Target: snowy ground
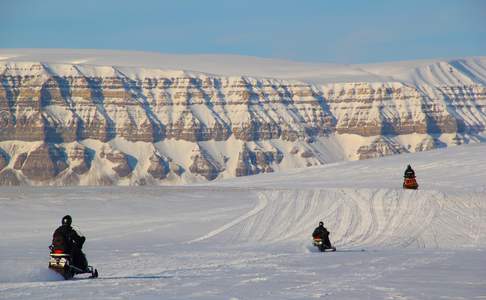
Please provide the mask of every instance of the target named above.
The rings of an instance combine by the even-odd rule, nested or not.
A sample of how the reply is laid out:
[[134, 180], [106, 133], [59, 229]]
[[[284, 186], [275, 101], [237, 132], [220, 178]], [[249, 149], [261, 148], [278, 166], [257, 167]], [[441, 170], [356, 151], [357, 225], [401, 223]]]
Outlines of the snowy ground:
[[[218, 182], [211, 185], [196, 185], [179, 187], [39, 188], [1, 188], [0, 201], [0, 299], [303, 299], [316, 298], [339, 299], [486, 299], [486, 162], [486, 145], [480, 144], [372, 160], [334, 164], [327, 166]], [[73, 215], [74, 222], [88, 238], [85, 248], [90, 263], [100, 269], [99, 279], [64, 281], [46, 268], [51, 235], [65, 213]], [[310, 233], [320, 219], [324, 221], [338, 250], [334, 253], [318, 253], [310, 244]], [[413, 162], [422, 188], [417, 191], [405, 191], [400, 188], [402, 171], [408, 162]]]

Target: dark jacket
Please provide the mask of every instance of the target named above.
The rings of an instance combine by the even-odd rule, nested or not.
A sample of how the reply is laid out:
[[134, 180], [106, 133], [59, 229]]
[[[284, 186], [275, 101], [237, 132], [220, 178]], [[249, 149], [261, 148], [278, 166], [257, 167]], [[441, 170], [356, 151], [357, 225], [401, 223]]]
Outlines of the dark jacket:
[[63, 225], [56, 229], [53, 235], [53, 246], [60, 246], [64, 248], [66, 252], [70, 252], [74, 249], [81, 250], [83, 245], [86, 240], [84, 236], [80, 236], [71, 226]]
[[321, 237], [319, 238], [324, 239], [329, 236], [329, 231], [323, 226], [318, 226], [314, 231], [312, 235], [314, 237]]
[[405, 169], [404, 178], [415, 178], [415, 173], [413, 169], [412, 169], [410, 165], [408, 165], [406, 171]]

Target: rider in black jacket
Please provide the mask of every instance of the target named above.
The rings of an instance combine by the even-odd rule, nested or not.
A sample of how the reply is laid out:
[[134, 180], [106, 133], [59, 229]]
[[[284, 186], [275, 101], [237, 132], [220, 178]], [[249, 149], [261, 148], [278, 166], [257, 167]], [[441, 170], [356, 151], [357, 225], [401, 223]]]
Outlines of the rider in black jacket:
[[312, 235], [313, 237], [317, 237], [321, 238], [324, 244], [327, 248], [333, 248], [329, 239], [329, 235], [330, 233], [323, 225], [323, 221], [319, 222], [319, 226], [316, 228], [315, 229]]
[[80, 236], [71, 226], [72, 222], [71, 216], [67, 215], [62, 218], [62, 225], [56, 229], [53, 235], [53, 241], [52, 243], [54, 247], [59, 247], [63, 248], [65, 252], [71, 254], [73, 260], [73, 264], [77, 267], [83, 270], [87, 270], [88, 264], [85, 254], [81, 250], [84, 243], [86, 239], [84, 236]]
[[415, 178], [415, 173], [411, 166], [409, 165], [408, 164], [404, 174], [404, 178]]

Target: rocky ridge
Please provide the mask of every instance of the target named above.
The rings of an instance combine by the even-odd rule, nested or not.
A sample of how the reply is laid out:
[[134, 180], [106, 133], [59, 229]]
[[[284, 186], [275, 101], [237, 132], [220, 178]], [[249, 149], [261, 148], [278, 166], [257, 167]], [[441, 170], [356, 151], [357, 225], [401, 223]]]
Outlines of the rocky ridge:
[[109, 66], [8, 62], [0, 67], [0, 184], [159, 184], [192, 182], [277, 171], [286, 168], [311, 166], [343, 159], [364, 159], [393, 154], [427, 150], [457, 144], [484, 141], [486, 121], [486, 86], [477, 83], [465, 85], [412, 85], [401, 82], [311, 84], [297, 81], [239, 76], [222, 76], [153, 69], [138, 69], [130, 70]]

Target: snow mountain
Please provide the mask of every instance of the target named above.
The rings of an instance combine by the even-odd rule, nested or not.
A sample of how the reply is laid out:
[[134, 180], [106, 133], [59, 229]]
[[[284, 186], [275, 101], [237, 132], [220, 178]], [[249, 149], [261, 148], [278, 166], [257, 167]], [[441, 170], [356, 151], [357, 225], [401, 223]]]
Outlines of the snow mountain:
[[486, 119], [486, 57], [358, 65], [316, 64], [227, 55], [168, 55], [153, 53], [93, 50], [21, 49], [2, 49], [0, 56], [0, 185], [157, 185], [202, 182], [321, 165], [344, 160], [359, 160], [485, 141]]

